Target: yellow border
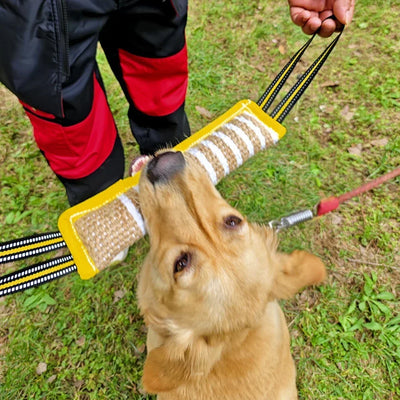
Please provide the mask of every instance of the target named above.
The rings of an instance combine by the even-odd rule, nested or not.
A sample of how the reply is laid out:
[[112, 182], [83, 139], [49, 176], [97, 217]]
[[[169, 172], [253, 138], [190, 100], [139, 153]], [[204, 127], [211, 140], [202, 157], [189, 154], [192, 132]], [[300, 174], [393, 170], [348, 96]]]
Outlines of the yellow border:
[[[77, 232], [74, 225], [77, 220], [88, 213], [93, 211], [107, 204], [134, 186], [139, 183], [140, 172], [131, 177], [119, 181], [104, 191], [69, 209], [60, 215], [58, 222], [59, 229], [70, 251], [78, 270], [79, 275], [83, 279], [88, 279], [96, 275], [99, 271], [84, 245]], [[250, 100], [242, 100], [222, 115], [200, 130], [173, 148], [177, 151], [185, 151], [195, 145], [223, 125], [229, 119], [233, 118], [246, 110], [253, 114], [266, 125], [272, 128], [278, 135], [280, 140], [284, 136], [286, 129], [279, 123], [266, 114], [257, 104]]]
[[250, 100], [241, 100], [226, 112], [206, 126], [186, 139], [173, 148], [178, 151], [185, 151], [199, 142], [203, 140], [221, 126], [226, 123], [227, 120], [235, 117], [246, 109], [251, 113], [255, 114], [259, 120], [260, 120], [266, 125], [272, 128], [278, 135], [280, 140], [286, 133], [286, 128], [266, 114], [256, 103]]

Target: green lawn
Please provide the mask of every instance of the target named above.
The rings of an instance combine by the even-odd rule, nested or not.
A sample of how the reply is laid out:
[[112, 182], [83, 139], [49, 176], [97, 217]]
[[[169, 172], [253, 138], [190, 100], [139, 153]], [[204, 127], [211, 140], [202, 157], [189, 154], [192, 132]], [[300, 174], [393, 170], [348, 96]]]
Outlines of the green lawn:
[[[301, 208], [314, 206], [320, 198], [341, 194], [400, 166], [400, 0], [358, 0], [353, 23], [345, 31], [330, 58], [308, 90], [283, 123], [289, 132], [275, 147], [257, 155], [217, 185], [225, 198], [253, 221], [268, 221]], [[362, 196], [350, 201], [331, 214], [280, 233], [281, 250], [307, 249], [320, 256], [327, 265], [329, 276], [325, 285], [303, 291], [293, 300], [282, 303], [292, 335], [292, 351], [297, 364], [300, 399], [400, 399], [400, 182], [397, 178]], [[137, 272], [148, 249], [147, 238], [133, 245], [126, 261], [86, 282], [75, 275], [0, 300], [0, 400], [41, 399], [152, 399], [141, 392], [140, 381], [145, 352], [145, 332], [136, 303]], [[308, 38], [290, 22], [286, 1], [216, 1], [192, 0], [187, 33], [190, 68], [190, 85], [187, 100], [187, 110], [193, 131], [200, 129], [222, 113], [243, 98], [257, 99], [290, 57]], [[0, 242], [36, 233], [57, 230], [57, 218], [68, 206], [62, 186], [54, 177], [34, 143], [29, 123], [16, 100], [0, 86]], [[126, 150], [127, 162], [138, 153], [126, 116], [126, 103], [100, 51], [99, 58], [110, 101]], [[327, 39], [317, 38], [297, 70], [303, 72], [328, 43]], [[0, 272], [8, 272], [26, 265], [22, 263], [0, 266]]]

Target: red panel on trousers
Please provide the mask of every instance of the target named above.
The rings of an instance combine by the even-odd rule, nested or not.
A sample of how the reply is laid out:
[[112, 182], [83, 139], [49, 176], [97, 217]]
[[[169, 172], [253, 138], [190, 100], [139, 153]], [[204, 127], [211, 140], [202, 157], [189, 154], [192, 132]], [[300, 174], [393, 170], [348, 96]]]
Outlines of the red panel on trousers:
[[45, 156], [54, 172], [59, 175], [68, 179], [77, 179], [82, 178], [90, 174], [100, 167], [110, 154], [113, 148], [116, 138], [117, 132], [113, 117], [109, 108], [106, 97], [96, 78], [94, 76], [94, 92], [92, 109], [87, 117], [79, 123], [72, 126], [65, 127], [54, 122], [45, 120], [30, 112], [26, 112], [33, 126], [34, 135], [39, 148], [43, 151]]
[[183, 49], [174, 55], [162, 58], [150, 58], [134, 55], [122, 49], [119, 50], [120, 59], [123, 77], [128, 89], [129, 94], [137, 109], [149, 116], [162, 116], [170, 114], [177, 110], [181, 106], [185, 100], [188, 82], [187, 53], [186, 44]]
[[35, 108], [20, 100], [19, 101], [24, 108], [38, 116], [50, 119], [55, 119], [56, 117], [52, 114], [44, 112]]

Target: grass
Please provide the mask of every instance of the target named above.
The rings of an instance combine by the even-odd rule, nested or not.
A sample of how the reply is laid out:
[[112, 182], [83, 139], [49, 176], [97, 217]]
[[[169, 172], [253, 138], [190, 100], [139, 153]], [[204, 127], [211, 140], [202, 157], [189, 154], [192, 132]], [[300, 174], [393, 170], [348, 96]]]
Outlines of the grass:
[[[276, 147], [257, 155], [222, 181], [218, 187], [227, 200], [254, 221], [268, 221], [301, 208], [314, 206], [320, 198], [343, 193], [400, 165], [400, 78], [398, 61], [400, 57], [400, 5], [398, 1], [364, 0], [357, 3], [354, 21], [346, 30], [329, 60], [284, 123], [289, 132]], [[300, 399], [397, 399], [400, 395], [400, 301], [400, 222], [399, 177], [368, 193], [345, 204], [332, 214], [280, 233], [282, 251], [305, 248], [321, 256], [330, 271], [325, 286], [305, 290], [292, 300], [282, 303], [290, 326], [293, 354], [297, 364]], [[145, 353], [145, 332], [136, 304], [135, 293], [137, 272], [148, 249], [147, 238], [133, 245], [125, 262], [100, 274], [91, 280], [83, 281], [77, 276], [70, 276], [35, 289], [0, 300], [0, 399], [151, 399], [140, 390], [140, 379]], [[289, 20], [286, 2], [257, 2], [192, 0], [187, 35], [190, 63], [190, 85], [187, 100], [187, 111], [194, 132], [210, 122], [196, 107], [203, 107], [216, 118], [242, 98], [256, 99], [290, 57], [307, 39]], [[0, 86], [0, 241], [57, 229], [57, 218], [68, 206], [62, 187], [52, 174], [33, 141], [30, 126], [19, 105], [5, 89]], [[126, 103], [101, 53], [99, 59], [110, 101], [129, 161], [137, 154], [137, 147], [129, 131]], [[320, 53], [329, 41], [318, 38], [299, 67], [300, 72]], [[0, 272], [12, 271], [24, 264], [0, 266]], [[47, 369], [38, 375], [38, 365]]]

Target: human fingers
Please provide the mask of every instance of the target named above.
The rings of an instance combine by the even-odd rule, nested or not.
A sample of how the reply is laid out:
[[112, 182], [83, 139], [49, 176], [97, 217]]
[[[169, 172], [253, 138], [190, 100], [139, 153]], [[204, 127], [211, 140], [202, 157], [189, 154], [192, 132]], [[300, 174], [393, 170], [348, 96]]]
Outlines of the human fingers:
[[310, 18], [311, 17], [311, 13], [303, 8], [299, 7], [291, 7], [290, 10], [290, 15], [293, 22], [297, 25], [301, 27], [303, 27]]
[[355, 0], [336, 0], [333, 4], [333, 13], [337, 19], [341, 24], [346, 25], [350, 23], [353, 17], [355, 5]]
[[317, 16], [311, 16], [302, 27], [303, 32], [309, 35], [313, 34], [319, 30], [321, 26], [321, 19]]
[[300, 8], [304, 10], [306, 10], [320, 12], [326, 8], [326, 1], [328, 0], [288, 0], [288, 1], [290, 8]]
[[291, 18], [294, 23], [302, 28], [303, 32], [310, 35], [316, 32], [319, 28], [321, 24], [321, 21], [319, 17], [317, 12], [311, 12], [300, 7], [291, 7], [290, 12]]
[[335, 19], [331, 18], [328, 17], [331, 15], [322, 15], [326, 13], [321, 13], [321, 17], [322, 21], [320, 28], [318, 32], [318, 35], [325, 38], [331, 36], [334, 32], [338, 30], [338, 23]]

